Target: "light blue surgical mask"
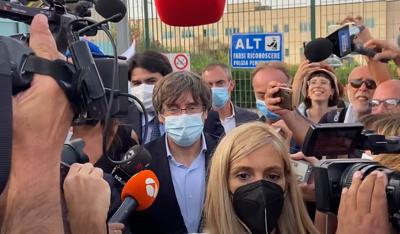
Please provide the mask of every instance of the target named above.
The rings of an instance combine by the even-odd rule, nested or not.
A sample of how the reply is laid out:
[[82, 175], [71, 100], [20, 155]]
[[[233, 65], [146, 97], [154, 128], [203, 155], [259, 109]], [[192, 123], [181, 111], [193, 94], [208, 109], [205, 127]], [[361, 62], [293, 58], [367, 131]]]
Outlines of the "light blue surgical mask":
[[171, 137], [174, 142], [178, 145], [182, 147], [187, 147], [192, 145], [200, 138], [203, 131], [204, 124], [202, 117], [202, 113], [198, 113], [194, 114], [185, 114], [174, 116], [165, 116], [165, 130], [170, 138]]
[[228, 87], [213, 87], [212, 89], [211, 87], [212, 95], [212, 106], [215, 108], [221, 108], [228, 102], [229, 98], [229, 94]]
[[273, 121], [274, 122], [280, 120], [280, 116], [279, 115], [274, 113], [268, 109], [263, 100], [256, 99], [256, 106], [259, 111], [264, 116], [269, 120]]

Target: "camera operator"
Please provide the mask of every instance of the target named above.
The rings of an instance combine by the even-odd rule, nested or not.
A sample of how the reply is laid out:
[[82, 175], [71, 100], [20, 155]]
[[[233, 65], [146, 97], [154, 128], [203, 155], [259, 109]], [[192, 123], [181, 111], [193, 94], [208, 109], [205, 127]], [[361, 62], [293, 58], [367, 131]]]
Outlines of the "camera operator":
[[[60, 187], [60, 157], [63, 144], [73, 117], [73, 112], [65, 95], [54, 79], [48, 76], [35, 74], [30, 88], [13, 97], [13, 136], [11, 172], [6, 193], [6, 208], [4, 214], [4, 218], [1, 228], [1, 233], [25, 233], [30, 232], [63, 233], [63, 221], [61, 216]], [[50, 60], [60, 59], [61, 57], [57, 50], [55, 41], [49, 30], [47, 19], [44, 15], [39, 14], [34, 17], [31, 25], [30, 46], [35, 52], [37, 56]]]

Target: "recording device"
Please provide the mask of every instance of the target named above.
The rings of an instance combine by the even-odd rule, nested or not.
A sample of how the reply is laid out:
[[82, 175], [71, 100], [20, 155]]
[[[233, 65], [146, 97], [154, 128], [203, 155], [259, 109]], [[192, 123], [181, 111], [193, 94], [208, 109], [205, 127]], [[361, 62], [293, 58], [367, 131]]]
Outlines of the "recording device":
[[115, 180], [119, 181], [124, 187], [127, 181], [133, 176], [148, 167], [150, 163], [152, 158], [150, 152], [141, 145], [135, 145], [128, 150], [122, 159], [126, 160], [130, 159], [130, 161], [124, 164], [117, 165], [111, 173]]
[[178, 0], [155, 0], [156, 9], [161, 20], [165, 23], [172, 26], [196, 26], [214, 23], [220, 20], [223, 14], [226, 0], [184, 0], [186, 1]]
[[280, 107], [284, 109], [292, 110], [292, 96], [293, 92], [292, 89], [285, 87], [279, 87], [279, 91], [273, 95], [274, 98], [279, 97], [281, 98], [281, 102], [279, 104]]
[[66, 164], [71, 165], [74, 163], [78, 163], [83, 164], [89, 162], [89, 158], [88, 157], [83, 151], [85, 144], [84, 140], [80, 138], [79, 138], [71, 140], [69, 143], [65, 143], [62, 152], [61, 157], [61, 161]]
[[388, 176], [388, 183], [386, 190], [390, 220], [394, 228], [400, 231], [400, 172], [391, 170], [373, 161], [360, 159], [331, 159], [329, 160], [322, 160], [314, 169], [314, 173], [316, 193], [316, 206], [319, 211], [330, 213], [337, 214], [340, 201], [341, 193], [342, 189], [351, 185], [353, 174], [357, 171], [361, 171], [364, 177], [374, 171], [382, 171]]
[[321, 158], [323, 156], [332, 156], [343, 155], [351, 153], [355, 150], [370, 150], [372, 154], [389, 153], [400, 153], [400, 137], [386, 137], [382, 135], [379, 135], [371, 131], [363, 129], [363, 125], [359, 123], [350, 124], [350, 123], [328, 123], [324, 124], [312, 124], [307, 133], [303, 144], [302, 151], [304, 154]]
[[[309, 42], [306, 46], [304, 52], [306, 58], [312, 62], [318, 62], [322, 61], [326, 59], [332, 54], [334, 54], [341, 58], [351, 53], [356, 53], [370, 57], [374, 57], [376, 53], [380, 52], [382, 51], [366, 48], [360, 44], [354, 43], [354, 40], [358, 33], [359, 33], [365, 28], [362, 26], [358, 27], [353, 24], [345, 24], [330, 34], [325, 38], [318, 38]], [[389, 60], [384, 59], [380, 62], [388, 62]]]
[[122, 190], [121, 197], [123, 201], [121, 205], [118, 209], [113, 215], [107, 223], [123, 223], [129, 215], [133, 210], [140, 211], [144, 210], [148, 208], [152, 205], [156, 198], [159, 190], [159, 182], [157, 176], [152, 171], [148, 170], [143, 170], [132, 177], [128, 181]]
[[297, 178], [298, 182], [303, 183], [304, 183], [308, 182], [310, 177], [312, 173], [312, 165], [308, 162], [304, 160], [291, 160], [292, 169], [297, 176]]

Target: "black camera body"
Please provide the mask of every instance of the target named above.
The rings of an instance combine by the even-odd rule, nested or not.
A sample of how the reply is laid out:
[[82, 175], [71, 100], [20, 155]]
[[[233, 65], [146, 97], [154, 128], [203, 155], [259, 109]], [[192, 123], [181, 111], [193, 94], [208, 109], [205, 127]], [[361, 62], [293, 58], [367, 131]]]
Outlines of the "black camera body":
[[400, 172], [392, 170], [382, 166], [378, 162], [362, 159], [330, 159], [328, 160], [321, 160], [317, 166], [313, 169], [315, 181], [316, 194], [316, 206], [318, 210], [327, 213], [337, 214], [341, 195], [342, 189], [351, 185], [354, 172], [361, 171], [364, 177], [374, 171], [382, 171], [388, 176], [388, 183], [386, 190], [390, 220], [393, 226], [398, 230], [400, 229]]

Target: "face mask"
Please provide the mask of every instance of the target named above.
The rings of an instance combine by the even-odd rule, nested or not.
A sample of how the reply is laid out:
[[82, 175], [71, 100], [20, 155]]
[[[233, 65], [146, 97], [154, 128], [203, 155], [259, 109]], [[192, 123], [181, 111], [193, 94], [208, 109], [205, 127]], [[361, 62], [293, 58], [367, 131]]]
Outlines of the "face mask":
[[280, 116], [274, 113], [267, 108], [264, 101], [257, 99], [256, 100], [256, 106], [257, 108], [261, 113], [264, 116], [269, 120], [273, 121], [274, 122], [280, 120]]
[[261, 180], [239, 187], [233, 195], [233, 206], [236, 213], [239, 218], [250, 230], [252, 234], [262, 234], [271, 233], [276, 227], [282, 210], [284, 199], [284, 193], [281, 187], [274, 183], [264, 180]]
[[165, 117], [165, 130], [170, 138], [171, 137], [174, 142], [180, 146], [187, 147], [193, 145], [200, 137], [202, 133], [204, 125], [202, 117], [202, 113], [195, 114], [190, 114], [192, 115], [184, 114], [176, 116], [169, 116]]
[[215, 108], [221, 108], [228, 102], [229, 98], [229, 96], [228, 87], [213, 87], [212, 89], [211, 87], [212, 95], [212, 106]]
[[[138, 98], [143, 104], [146, 111], [149, 112], [154, 112], [154, 109], [152, 101], [152, 97], [153, 93], [154, 85], [142, 84], [141, 85], [133, 87], [132, 88], [132, 94]], [[137, 104], [138, 107], [141, 112], [143, 112], [141, 107]]]

